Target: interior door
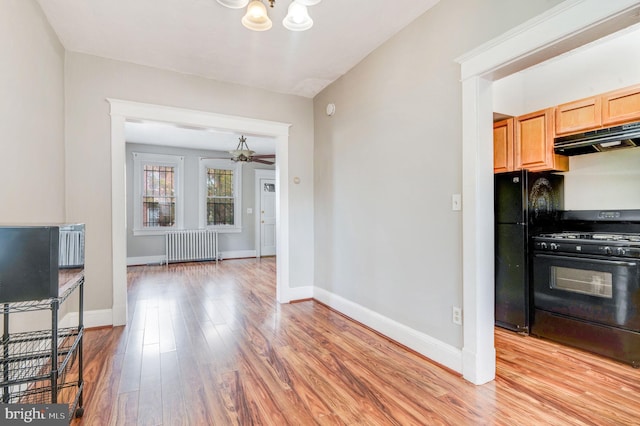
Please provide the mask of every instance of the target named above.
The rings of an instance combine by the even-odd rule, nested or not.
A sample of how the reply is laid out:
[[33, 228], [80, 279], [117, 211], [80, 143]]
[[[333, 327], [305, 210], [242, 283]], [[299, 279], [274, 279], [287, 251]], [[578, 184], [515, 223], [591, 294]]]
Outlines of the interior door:
[[260, 212], [261, 216], [260, 225], [260, 234], [261, 238], [260, 255], [265, 256], [276, 255], [276, 187], [274, 179], [260, 179], [260, 188], [261, 192], [260, 201]]

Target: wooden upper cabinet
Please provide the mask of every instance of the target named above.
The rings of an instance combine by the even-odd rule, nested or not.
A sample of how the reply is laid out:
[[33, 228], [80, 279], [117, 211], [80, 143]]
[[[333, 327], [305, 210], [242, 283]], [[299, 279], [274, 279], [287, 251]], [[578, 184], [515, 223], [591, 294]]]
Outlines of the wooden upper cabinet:
[[514, 170], [514, 130], [513, 125], [514, 121], [513, 117], [505, 120], [499, 121], [494, 123], [493, 128], [494, 154], [494, 173], [500, 173], [512, 171]]
[[602, 96], [602, 125], [607, 126], [640, 120], [640, 85], [630, 87], [607, 93]]
[[596, 129], [602, 126], [602, 116], [601, 112], [602, 101], [600, 96], [588, 98], [560, 105], [555, 108], [555, 131], [556, 135], [562, 135]]
[[562, 136], [636, 121], [640, 121], [640, 84], [584, 99], [559, 105], [555, 109], [555, 136]]
[[554, 154], [554, 108], [547, 109], [516, 117], [514, 122], [515, 128], [515, 169], [527, 169], [531, 171], [546, 171], [550, 170], [563, 171], [568, 171], [568, 157]]

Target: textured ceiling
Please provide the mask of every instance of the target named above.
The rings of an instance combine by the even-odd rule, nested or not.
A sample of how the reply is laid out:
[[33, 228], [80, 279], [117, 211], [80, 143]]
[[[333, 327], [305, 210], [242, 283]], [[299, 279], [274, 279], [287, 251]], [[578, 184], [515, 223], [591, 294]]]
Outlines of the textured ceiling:
[[311, 97], [345, 73], [385, 41], [438, 2], [438, 0], [324, 0], [308, 9], [315, 26], [306, 32], [292, 32], [281, 26], [290, 1], [277, 0], [274, 9], [268, 8], [274, 27], [267, 32], [253, 32], [243, 27], [240, 22], [245, 9], [229, 9], [212, 0], [38, 0], [48, 20], [67, 50], [130, 62], [269, 90], [282, 93]]

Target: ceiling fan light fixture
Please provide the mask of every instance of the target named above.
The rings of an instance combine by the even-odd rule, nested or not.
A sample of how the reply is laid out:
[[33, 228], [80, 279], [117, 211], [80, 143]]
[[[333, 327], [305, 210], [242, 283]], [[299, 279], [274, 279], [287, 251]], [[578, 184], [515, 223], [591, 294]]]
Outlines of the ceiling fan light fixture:
[[235, 150], [228, 151], [232, 156], [232, 161], [240, 161], [244, 162], [249, 161], [255, 152], [249, 149], [244, 136], [239, 137], [239, 142]]
[[249, 161], [249, 159], [253, 156], [254, 152], [255, 151], [249, 150], [233, 150], [228, 152], [232, 155], [232, 160], [235, 161]]
[[292, 31], [304, 31], [310, 29], [313, 25], [313, 21], [310, 17], [308, 13], [307, 6], [303, 4], [296, 0], [291, 3], [288, 8], [288, 12], [286, 16], [283, 21], [284, 27]]
[[224, 6], [228, 8], [234, 9], [238, 9], [243, 8], [249, 3], [249, 0], [217, 0], [217, 2]]
[[266, 8], [262, 1], [254, 0], [249, 3], [246, 13], [242, 19], [242, 24], [247, 28], [254, 31], [264, 31], [269, 30], [272, 26], [272, 22], [268, 16]]

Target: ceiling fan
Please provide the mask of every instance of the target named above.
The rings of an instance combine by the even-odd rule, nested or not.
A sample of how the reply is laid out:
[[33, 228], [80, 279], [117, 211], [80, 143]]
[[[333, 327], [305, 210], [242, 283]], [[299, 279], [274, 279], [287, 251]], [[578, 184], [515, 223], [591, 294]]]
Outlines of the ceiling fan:
[[[224, 158], [229, 159], [235, 162], [253, 162], [271, 165], [275, 164], [275, 154], [260, 154], [256, 155], [254, 151], [250, 150], [246, 142], [246, 139], [243, 134], [239, 139], [239, 142], [235, 150], [229, 151], [231, 158]], [[267, 160], [269, 159], [273, 159], [273, 161]]]

